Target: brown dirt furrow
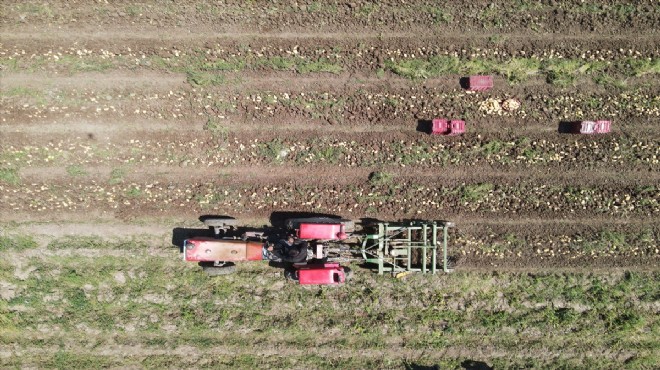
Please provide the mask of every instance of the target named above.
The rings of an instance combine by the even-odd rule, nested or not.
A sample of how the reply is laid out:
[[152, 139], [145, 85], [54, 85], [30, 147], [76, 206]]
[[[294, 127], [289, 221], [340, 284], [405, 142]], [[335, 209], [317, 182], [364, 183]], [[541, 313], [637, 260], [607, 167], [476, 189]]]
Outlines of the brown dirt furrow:
[[656, 217], [660, 211], [660, 194], [654, 182], [620, 183], [613, 181], [566, 185], [565, 181], [545, 179], [539, 180], [525, 178], [493, 179], [484, 182], [451, 177], [440, 179], [380, 177], [371, 180], [363, 179], [351, 183], [327, 185], [295, 180], [277, 183], [267, 182], [233, 183], [220, 177], [214, 181], [199, 181], [186, 178], [162, 180], [156, 177], [140, 183], [131, 183], [123, 181], [93, 181], [75, 177], [57, 182], [42, 182], [2, 187], [6, 192], [0, 207], [4, 212], [30, 211], [36, 214], [72, 210], [84, 212], [89, 209], [102, 210], [121, 219], [129, 220], [158, 215], [190, 217], [207, 212], [236, 215], [265, 215], [277, 210], [288, 209], [309, 212], [321, 211], [353, 217], [435, 218], [439, 215], [477, 216], [509, 218], [546, 216], [555, 218], [569, 214], [579, 218], [607, 214], [620, 217]]
[[[136, 138], [143, 138], [166, 133], [196, 133], [200, 137], [213, 136], [207, 126], [209, 119], [204, 118], [182, 121], [146, 119], [137, 115], [134, 119], [125, 116], [115, 120], [110, 117], [82, 117], [74, 120], [63, 113], [60, 118], [50, 114], [48, 119], [38, 118], [25, 120], [20, 117], [10, 118], [11, 122], [1, 123], [0, 127], [4, 132], [4, 136], [9, 142], [18, 143], [28, 141], [35, 144], [65, 137], [86, 137], [107, 142], [120, 142]], [[299, 135], [304, 132], [312, 136], [336, 136], [344, 134], [348, 131], [361, 136], [371, 133], [376, 134], [401, 133], [407, 136], [419, 136], [429, 134], [425, 130], [421, 133], [419, 120], [408, 120], [394, 119], [388, 122], [372, 123], [367, 121], [338, 124], [332, 124], [291, 116], [251, 123], [240, 120], [228, 119], [217, 126], [217, 130], [227, 134], [248, 137], [261, 132], [270, 132], [273, 138], [289, 137], [293, 134]], [[466, 122], [469, 137], [478, 134], [497, 134], [506, 133], [510, 138], [547, 136], [552, 137], [558, 134], [559, 122], [537, 120], [524, 122], [519, 119], [503, 118], [483, 118], [477, 117]], [[621, 121], [615, 120], [610, 132], [630, 136], [640, 136], [655, 138], [660, 128], [660, 119], [639, 119]], [[576, 138], [579, 136], [563, 135]]]
[[[334, 165], [320, 164], [321, 165], [288, 167], [262, 165], [252, 166], [228, 166], [213, 170], [206, 168], [184, 168], [177, 166], [134, 166], [122, 176], [121, 181], [127, 183], [141, 183], [147, 181], [172, 182], [177, 183], [179, 179], [184, 178], [199, 182], [205, 181], [226, 184], [231, 186], [246, 185], [280, 186], [288, 183], [294, 178], [298, 184], [339, 185], [368, 183], [371, 174], [378, 171], [386, 172], [397, 181], [409, 181], [419, 185], [440, 183], [451, 184], [466, 182], [490, 182], [499, 184], [523, 181], [557, 186], [569, 182], [576, 186], [597, 186], [601, 185], [622, 186], [631, 185], [642, 186], [660, 183], [660, 172], [621, 170], [623, 169], [602, 170], [587, 177], [583, 176], [584, 170], [549, 171], [542, 168], [500, 169], [489, 166], [472, 166], [468, 169], [457, 166], [447, 166], [436, 172], [424, 171], [424, 168], [416, 168], [414, 164], [404, 168], [392, 166], [376, 166], [368, 168], [347, 168], [339, 170]], [[87, 174], [84, 180], [72, 178], [65, 167], [25, 167], [19, 171], [19, 176], [26, 182], [72, 183], [91, 180], [101, 183], [112, 176], [112, 172], [117, 168], [94, 165], [79, 167]]]
[[[26, 40], [48, 42], [90, 41], [95, 40], [104, 41], [108, 40], [135, 41], [145, 40], [168, 41], [195, 43], [202, 41], [211, 41], [240, 39], [252, 41], [257, 40], [302, 40], [306, 39], [359, 40], [420, 39], [420, 38], [444, 40], [464, 40], [490, 42], [494, 32], [488, 30], [465, 33], [461, 32], [439, 31], [427, 30], [421, 34], [417, 32], [331, 32], [277, 32], [217, 32], [213, 30], [203, 31], [189, 28], [178, 31], [172, 28], [166, 36], [159, 30], [146, 30], [142, 28], [132, 28], [130, 26], [119, 29], [110, 27], [102, 31], [91, 29], [87, 32], [82, 28], [75, 32], [70, 29], [62, 29], [46, 32], [16, 27], [9, 32], [3, 32], [0, 27], [0, 38], [7, 42], [16, 43]], [[580, 42], [588, 41], [609, 43], [627, 40], [629, 44], [643, 43], [649, 40], [655, 42], [660, 36], [653, 33], [624, 32], [613, 35], [609, 35], [597, 32], [587, 32], [579, 34], [558, 33], [550, 35], [535, 33], [497, 33], [497, 35], [507, 40], [545, 40], [559, 42], [575, 41]]]
[[13, 89], [20, 88], [33, 89], [43, 91], [51, 91], [55, 90], [60, 94], [61, 90], [74, 89], [125, 89], [148, 90], [152, 89], [158, 91], [168, 89], [179, 89], [186, 83], [185, 74], [145, 70], [139, 71], [120, 71], [108, 73], [87, 72], [73, 76], [69, 75], [58, 75], [50, 73], [29, 73], [21, 71], [13, 72], [6, 72], [2, 74], [2, 89], [5, 93]]
[[[580, 39], [568, 40], [549, 38], [535, 39], [513, 38], [509, 40], [502, 36], [483, 38], [421, 37], [360, 40], [362, 39], [258, 39], [243, 40], [231, 39], [205, 39], [188, 41], [139, 39], [59, 40], [4, 39], [0, 47], [4, 57], [0, 59], [6, 69], [73, 73], [94, 70], [134, 69], [138, 68], [177, 71], [209, 71], [290, 70], [307, 71], [299, 68], [302, 62], [321, 61], [341, 67], [339, 71], [357, 72], [362, 71], [374, 72], [387, 66], [387, 61], [404, 61], [425, 60], [431, 57], [455, 58], [466, 63], [475, 60], [506, 62], [516, 58], [526, 60], [530, 58], [537, 62], [552, 62], [558, 59], [573, 59], [583, 62], [635, 62], [660, 56], [659, 37], [638, 39], [616, 38], [601, 40]], [[454, 65], [443, 65], [451, 70], [459, 67]], [[616, 66], [612, 63], [607, 70], [611, 70]]]
[[[387, 73], [389, 78], [379, 77], [372, 73], [358, 70], [335, 73], [312, 73], [302, 74], [283, 71], [267, 70], [263, 71], [242, 71], [239, 78], [232, 80], [232, 76], [239, 76], [234, 71], [216, 73], [230, 80], [220, 87], [207, 86], [199, 92], [216, 95], [223, 90], [234, 93], [244, 92], [247, 96], [261, 93], [287, 93], [291, 95], [298, 91], [314, 94], [319, 91], [336, 92], [345, 95], [353, 93], [359, 89], [367, 90], [377, 94], [376, 90], [390, 90], [392, 94], [407, 92], [423, 96], [435, 90], [454, 93], [463, 91], [459, 80], [461, 76], [453, 75], [426, 78], [421, 81], [413, 80]], [[66, 75], [43, 72], [28, 73], [21, 71], [7, 71], [2, 74], [2, 85], [5, 95], [13, 95], [10, 90], [20, 88], [29, 88], [36, 92], [47, 92], [56, 89], [59, 94], [74, 94], [73, 90], [93, 90], [98, 93], [126, 90], [136, 93], [148, 93], [166, 96], [168, 89], [193, 90], [184, 73], [149, 69], [143, 69], [139, 71], [117, 70], [103, 73], [97, 72], [80, 72], [73, 75]], [[530, 94], [557, 94], [557, 87], [542, 79], [533, 78], [513, 84], [508, 83], [503, 76], [494, 75], [494, 87], [486, 92], [474, 93], [468, 92], [464, 93], [488, 97], [489, 95], [506, 94], [514, 96], [524, 96]], [[643, 76], [630, 76], [625, 79], [627, 89], [642, 88], [653, 94], [659, 87], [656, 80]], [[579, 79], [580, 88], [594, 92], [612, 94], [606, 86], [600, 85], [589, 79]], [[45, 100], [54, 100], [52, 96], [45, 95]]]
[[657, 134], [616, 134], [593, 136], [528, 134], [520, 138], [507, 132], [466, 134], [461, 137], [434, 137], [421, 133], [386, 132], [328, 133], [320, 138], [316, 132], [270, 131], [237, 136], [219, 131], [200, 135], [199, 131], [176, 132], [176, 136], [163, 132], [149, 132], [145, 134], [112, 139], [92, 126], [84, 137], [80, 133], [36, 136], [10, 133], [4, 135], [6, 144], [1, 152], [0, 163], [5, 168], [15, 169], [35, 167], [111, 167], [118, 170], [118, 177], [135, 172], [132, 167], [157, 166], [205, 169], [218, 175], [223, 167], [261, 166], [281, 169], [289, 167], [314, 168], [318, 166], [333, 165], [342, 168], [376, 168], [411, 167], [426, 171], [433, 169], [441, 171], [447, 168], [465, 168], [467, 174], [469, 166], [490, 166], [503, 170], [522, 168], [532, 171], [536, 168], [552, 171], [620, 170], [655, 173], [660, 155]]
[[[599, 351], [595, 353], [565, 349], [555, 352], [548, 350], [541, 353], [534, 349], [518, 350], [514, 355], [504, 348], [500, 349], [491, 346], [477, 347], [466, 347], [450, 346], [430, 351], [426, 349], [413, 349], [404, 347], [399, 344], [395, 350], [389, 349], [361, 348], [360, 355], [369, 358], [383, 358], [405, 360], [412, 358], [422, 358], [433, 361], [449, 358], [463, 358], [468, 354], [473, 358], [488, 359], [504, 357], [531, 358], [549, 360], [595, 357], [606, 359], [617, 359], [630, 357], [637, 352], [629, 351]], [[171, 355], [186, 357], [193, 363], [211, 353], [220, 356], [237, 356], [249, 354], [255, 356], [276, 356], [282, 354], [282, 350], [275, 346], [278, 342], [248, 348], [241, 346], [220, 346], [206, 347], [202, 349], [189, 345], [166, 349], [143, 346], [130, 346], [102, 344], [91, 350], [73, 343], [67, 344], [67, 350], [80, 354], [85, 354], [125, 358], [130, 357], [143, 358], [148, 356]], [[11, 348], [0, 348], [0, 356], [5, 358], [30, 355], [39, 356], [54, 355], [62, 350], [59, 346], [41, 347], [34, 351]], [[355, 350], [325, 345], [321, 347], [316, 347], [314, 353], [318, 356], [331, 356], [341, 358], [350, 358], [355, 356]], [[286, 348], [287, 356], [303, 356], [309, 353], [309, 348]], [[52, 333], [58, 336], [63, 334]]]
[[[289, 83], [279, 80], [272, 83], [273, 89], [264, 88], [256, 91], [249, 88], [225, 89], [218, 87], [196, 90], [182, 85], [178, 88], [116, 87], [69, 89], [52, 88], [40, 89], [16, 87], [3, 91], [1, 126], [18, 133], [24, 125], [28, 133], [38, 128], [48, 134], [56, 133], [65, 124], [76, 125], [78, 121], [98, 121], [100, 128], [108, 125], [120, 132], [132, 128], [132, 122], [154, 122], [155, 126], [172, 123], [174, 127], [198, 129], [205, 127], [218, 131], [275, 129], [280, 130], [366, 130], [371, 127], [389, 127], [410, 131], [422, 129], [421, 121], [438, 117], [466, 119], [469, 133], [494, 130], [556, 132], [563, 121], [608, 119], [613, 121], [612, 130], [628, 132], [639, 130], [651, 133], [660, 125], [660, 106], [657, 98], [660, 86], [646, 86], [630, 91], [618, 91], [596, 85], [570, 94], [551, 85], [511, 86], [498, 82], [498, 87], [486, 93], [472, 94], [459, 90], [457, 79], [446, 78], [443, 86], [419, 85], [398, 79], [401, 83], [378, 82], [363, 84], [353, 81], [321, 89], [305, 77], [301, 79], [303, 86], [297, 86], [298, 78], [292, 78]], [[488, 108], [514, 96], [521, 102], [521, 108], [515, 111]]]

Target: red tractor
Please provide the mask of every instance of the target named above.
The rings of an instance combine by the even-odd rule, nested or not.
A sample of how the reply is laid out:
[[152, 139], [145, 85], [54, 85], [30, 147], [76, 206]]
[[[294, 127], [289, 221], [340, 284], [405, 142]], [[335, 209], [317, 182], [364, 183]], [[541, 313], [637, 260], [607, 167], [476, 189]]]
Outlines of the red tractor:
[[230, 218], [207, 218], [203, 222], [214, 230], [215, 237], [192, 237], [183, 241], [183, 256], [186, 261], [198, 262], [205, 272], [212, 276], [234, 273], [236, 262], [265, 260], [286, 265], [285, 276], [302, 284], [342, 284], [351, 277], [350, 269], [339, 264], [343, 262], [359, 261], [375, 265], [379, 274], [388, 272], [398, 277], [414, 271], [435, 274], [440, 268], [449, 273], [447, 250], [448, 229], [454, 224], [447, 221], [422, 221], [416, 220], [396, 223], [380, 222], [365, 225], [357, 232], [353, 221], [336, 218], [320, 217], [290, 219], [278, 227], [265, 227], [256, 231], [241, 232], [237, 225], [238, 221]]
[[331, 261], [341, 261], [341, 253], [349, 250], [340, 243], [353, 231], [353, 221], [321, 217], [314, 218], [294, 219], [286, 220], [286, 229], [270, 228], [260, 232], [248, 232], [241, 235], [236, 235], [238, 221], [230, 218], [212, 218], [204, 220], [205, 225], [213, 228], [215, 237], [195, 237], [184, 240], [183, 252], [184, 260], [198, 262], [205, 272], [212, 276], [229, 274], [235, 271], [235, 262], [265, 260], [290, 264], [296, 269], [295, 273], [288, 275], [303, 284], [339, 284], [346, 280], [346, 269]]

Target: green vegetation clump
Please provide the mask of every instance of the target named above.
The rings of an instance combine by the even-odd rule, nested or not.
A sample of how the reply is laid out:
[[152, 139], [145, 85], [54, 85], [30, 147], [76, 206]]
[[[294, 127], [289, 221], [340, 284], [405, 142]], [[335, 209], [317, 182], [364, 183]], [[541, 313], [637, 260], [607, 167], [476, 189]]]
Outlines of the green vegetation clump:
[[20, 182], [20, 177], [17, 169], [13, 168], [0, 168], [0, 182], [4, 182], [13, 185], [18, 185]]
[[29, 236], [21, 235], [0, 235], [0, 251], [6, 252], [19, 251], [27, 249], [32, 249], [38, 246], [36, 242], [33, 237]]
[[[137, 241], [130, 246], [123, 241], [94, 242], [84, 238], [70, 238], [51, 243], [49, 249], [70, 252], [33, 258], [14, 275], [17, 250], [4, 250], [8, 258], [0, 266], [4, 282], [22, 293], [0, 301], [4, 331], [0, 332], [0, 342], [41, 349], [35, 355], [3, 358], [3, 365], [70, 368], [95, 364], [106, 366], [190, 367], [223, 366], [322, 367], [376, 368], [401, 367], [409, 363], [455, 367], [475, 358], [443, 354], [442, 349], [452, 348], [453, 353], [470, 353], [490, 347], [478, 360], [495, 366], [544, 368], [559, 365], [572, 369], [594, 366], [593, 357], [613, 348], [635, 348], [631, 356], [599, 358], [599, 365], [614, 368], [634, 363], [642, 367], [658, 363], [656, 331], [660, 322], [652, 306], [660, 297], [658, 272], [521, 273], [501, 272], [456, 272], [446, 275], [411, 275], [401, 280], [375, 274], [353, 264], [354, 279], [338, 287], [304, 287], [284, 279], [280, 271], [261, 262], [242, 263], [235, 274], [209, 279], [196, 264], [181, 262], [178, 249], [168, 245], [157, 246], [157, 253]], [[308, 355], [309, 343], [320, 343], [337, 356], [320, 358]], [[284, 358], [267, 356], [265, 351], [255, 350], [255, 342], [262, 348], [288, 347], [291, 354]], [[141, 348], [139, 353], [105, 351], [118, 345]], [[161, 351], [186, 345], [192, 351], [164, 355]], [[356, 346], [377, 356], [354, 356]], [[36, 329], [57, 328], [35, 336]], [[211, 358], [205, 355], [210, 351], [221, 353]], [[76, 249], [92, 247], [97, 253]], [[57, 345], [66, 341], [66, 351]], [[521, 356], [521, 346], [530, 350]], [[402, 343], [388, 341], [396, 336]]]

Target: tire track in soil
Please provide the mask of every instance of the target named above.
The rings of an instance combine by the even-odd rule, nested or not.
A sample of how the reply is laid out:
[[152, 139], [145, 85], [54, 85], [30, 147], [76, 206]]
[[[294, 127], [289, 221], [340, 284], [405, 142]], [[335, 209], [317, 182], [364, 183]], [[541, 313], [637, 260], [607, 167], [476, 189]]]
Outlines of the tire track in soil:
[[[211, 29], [207, 30], [181, 29], [186, 32], [171, 32], [166, 35], [160, 30], [147, 30], [137, 27], [133, 29], [129, 27], [114, 31], [111, 27], [100, 31], [94, 28], [88, 32], [79, 29], [63, 30], [54, 29], [46, 33], [38, 30], [26, 30], [16, 27], [10, 32], [0, 32], [0, 39], [14, 43], [26, 40], [52, 42], [76, 40], [90, 41], [95, 40], [101, 41], [114, 40], [120, 41], [135, 40], [149, 40], [186, 42], [215, 41], [224, 39], [269, 40], [329, 39], [346, 40], [358, 40], [423, 39], [450, 40], [466, 40], [492, 43], [493, 32], [488, 30], [481, 32], [475, 31], [467, 32], [435, 31], [424, 28], [422, 33], [412, 31], [406, 32], [270, 32], [219, 32]], [[510, 33], [505, 32], [496, 34], [507, 40], [550, 41], [560, 43], [568, 41], [626, 42], [630, 45], [641, 42], [655, 42], [660, 39], [660, 35], [643, 32], [629, 31], [618, 33], [614, 35], [608, 35], [598, 32], [585, 32], [578, 35], [558, 33], [548, 34]]]
[[[545, 361], [588, 357], [624, 360], [639, 354], [639, 351], [609, 350], [595, 349], [591, 351], [576, 351], [564, 348], [556, 351], [546, 349], [541, 352], [532, 348], [524, 350], [517, 349], [514, 354], [505, 349], [499, 349], [489, 345], [464, 347], [456, 346], [448, 346], [430, 351], [426, 349], [414, 349], [403, 347], [401, 343], [389, 344], [388, 349], [360, 348], [360, 356], [370, 358], [381, 358], [403, 360], [414, 358], [422, 358], [426, 360], [441, 360], [449, 358], [469, 358], [489, 359], [513, 356], [517, 358], [532, 358]], [[82, 355], [113, 356], [120, 358], [130, 357], [143, 358], [149, 356], [175, 355], [191, 360], [204, 358], [210, 353], [222, 356], [232, 356], [251, 355], [269, 357], [283, 355], [301, 357], [309, 354], [309, 349], [288, 348], [283, 351], [279, 346], [280, 340], [276, 337], [271, 343], [252, 347], [226, 345], [200, 349], [189, 345], [166, 349], [157, 349], [136, 345], [115, 345], [101, 344], [91, 350], [86, 347], [78, 347], [76, 343], [67, 343], [67, 351]], [[28, 350], [22, 350], [14, 348], [4, 348], [0, 347], [0, 358], [10, 358], [14, 356], [52, 356], [63, 350], [59, 347], [55, 346], [50, 347], [42, 346]], [[335, 347], [326, 344], [314, 348], [314, 352], [317, 356], [347, 358], [354, 358], [356, 349], [347, 349], [343, 347]], [[49, 335], [39, 334], [41, 340], [54, 339], [69, 333], [65, 331], [61, 333], [51, 331]]]
[[[225, 184], [232, 186], [248, 185], [259, 186], [278, 186], [288, 184], [293, 177], [298, 185], [344, 185], [368, 183], [370, 175], [377, 171], [389, 173], [397, 182], [402, 181], [425, 185], [490, 182], [500, 184], [504, 184], [523, 181], [531, 183], [558, 185], [569, 183], [579, 187], [604, 185], [617, 186], [637, 186], [654, 185], [660, 183], [660, 172], [654, 171], [611, 169], [604, 169], [587, 177], [583, 176], [583, 169], [570, 169], [554, 172], [542, 167], [502, 169], [481, 165], [472, 166], [468, 169], [460, 166], [445, 166], [438, 172], [426, 172], [427, 168], [410, 165], [403, 168], [399, 166], [373, 166], [353, 168], [342, 168], [339, 172], [335, 165], [308, 165], [289, 167], [266, 165], [244, 166], [233, 165], [214, 170], [207, 168], [184, 168], [176, 166], [133, 166], [130, 173], [123, 174], [122, 179], [124, 183], [153, 181], [177, 183], [179, 179], [192, 179], [196, 182], [209, 182], [220, 185]], [[26, 181], [33, 183], [43, 182], [53, 184], [64, 182], [71, 184], [86, 182], [91, 179], [100, 183], [110, 177], [115, 167], [93, 165], [79, 167], [89, 175], [83, 180], [71, 179], [65, 167], [24, 167], [19, 170], [19, 176]]]

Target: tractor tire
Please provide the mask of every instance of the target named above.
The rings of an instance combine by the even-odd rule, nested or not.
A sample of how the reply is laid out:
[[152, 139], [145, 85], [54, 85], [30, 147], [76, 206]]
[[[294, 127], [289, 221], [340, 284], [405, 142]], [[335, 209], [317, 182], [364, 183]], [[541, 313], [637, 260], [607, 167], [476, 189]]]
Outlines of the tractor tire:
[[217, 276], [228, 275], [234, 273], [236, 270], [236, 265], [232, 263], [233, 264], [227, 264], [224, 266], [212, 266], [205, 265], [207, 266], [202, 266], [203, 271], [209, 276]]
[[225, 218], [210, 218], [203, 221], [206, 226], [213, 227], [233, 226], [238, 225], [239, 221], [239, 220], [235, 219]]
[[284, 276], [286, 280], [298, 282], [299, 280], [297, 273], [297, 270], [287, 269], [284, 272]]

